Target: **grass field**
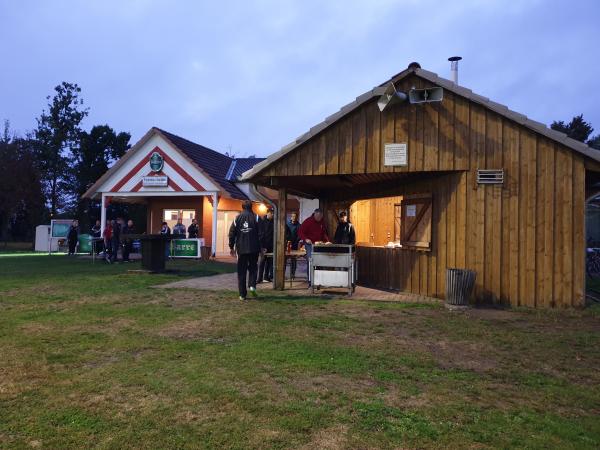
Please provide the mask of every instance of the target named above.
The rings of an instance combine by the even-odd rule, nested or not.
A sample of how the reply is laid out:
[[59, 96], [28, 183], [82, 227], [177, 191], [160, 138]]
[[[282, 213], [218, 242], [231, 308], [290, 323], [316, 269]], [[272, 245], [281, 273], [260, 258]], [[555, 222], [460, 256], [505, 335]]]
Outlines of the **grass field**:
[[340, 300], [291, 299], [272, 293], [248, 303], [239, 302], [234, 293], [155, 289], [151, 286], [186, 276], [201, 276], [231, 270], [231, 266], [187, 261], [173, 264], [180, 274], [152, 276], [126, 273], [138, 264], [103, 265], [64, 256], [0, 255], [0, 446], [4, 448], [215, 448], [528, 448], [595, 449], [600, 447], [600, 312], [596, 307], [581, 311], [522, 311], [476, 310], [454, 314], [439, 306]]

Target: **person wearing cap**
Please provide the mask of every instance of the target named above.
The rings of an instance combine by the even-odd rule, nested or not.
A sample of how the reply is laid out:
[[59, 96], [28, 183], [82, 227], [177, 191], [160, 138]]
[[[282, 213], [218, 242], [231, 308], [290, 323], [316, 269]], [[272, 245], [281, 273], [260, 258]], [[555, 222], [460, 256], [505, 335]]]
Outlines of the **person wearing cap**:
[[339, 220], [337, 228], [334, 237], [334, 243], [339, 244], [354, 245], [356, 241], [355, 232], [353, 225], [348, 220], [348, 216], [346, 211], [342, 211], [339, 215]]
[[[325, 223], [322, 210], [318, 208], [314, 210], [313, 214], [302, 223], [298, 231], [298, 236], [304, 243], [307, 259], [310, 260], [312, 253], [312, 248], [313, 244], [323, 242], [330, 242]], [[311, 284], [309, 268], [307, 266], [307, 275], [309, 286]]]
[[260, 249], [258, 226], [255, 215], [252, 211], [252, 204], [248, 199], [242, 205], [243, 211], [236, 217], [231, 226], [229, 232], [229, 245], [231, 257], [237, 257], [237, 269], [239, 300], [246, 300], [248, 291], [247, 286], [249, 286], [250, 294], [256, 298], [257, 266], [258, 256]]

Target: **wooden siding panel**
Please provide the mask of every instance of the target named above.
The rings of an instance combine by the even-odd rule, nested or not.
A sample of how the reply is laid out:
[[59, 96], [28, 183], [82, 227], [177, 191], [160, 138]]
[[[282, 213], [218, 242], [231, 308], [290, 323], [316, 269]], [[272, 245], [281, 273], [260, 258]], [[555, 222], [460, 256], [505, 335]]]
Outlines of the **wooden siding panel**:
[[454, 95], [444, 92], [444, 99], [439, 105], [438, 141], [439, 170], [454, 170], [454, 153], [455, 149], [454, 126]]
[[475, 294], [478, 299], [485, 299], [485, 293], [484, 285], [485, 277], [485, 266], [484, 262], [485, 254], [485, 219], [486, 215], [485, 194], [485, 187], [476, 185], [476, 168], [485, 168], [485, 110], [481, 107], [477, 105], [472, 105], [470, 110], [471, 114], [470, 121], [472, 126], [470, 139], [472, 155], [475, 170], [472, 174], [472, 179], [474, 192], [471, 204], [472, 217], [471, 218], [473, 227], [470, 234], [471, 238], [471, 250], [474, 256], [473, 267], [477, 274]]
[[[395, 143], [406, 143], [408, 147], [410, 131], [409, 116], [409, 109], [407, 105], [403, 104], [396, 108], [395, 109]], [[394, 167], [394, 172], [404, 172], [408, 171], [409, 167], [408, 166], [398, 166]]]
[[538, 137], [537, 169], [536, 235], [536, 306], [552, 307], [553, 303], [553, 283], [552, 279], [553, 263], [553, 250], [554, 246], [553, 237], [554, 219], [553, 221], [554, 197], [553, 181], [554, 175], [554, 148], [552, 143], [545, 139]]
[[375, 173], [379, 172], [380, 156], [381, 152], [380, 143], [380, 113], [375, 101], [366, 107], [366, 127], [367, 155], [366, 159], [367, 161], [366, 172], [371, 173]]
[[344, 118], [339, 124], [338, 146], [339, 168], [339, 174], [348, 174], [352, 172], [352, 124], [350, 118]]
[[394, 169], [393, 166], [385, 166], [384, 155], [384, 148], [385, 144], [393, 143], [397, 141], [395, 141], [395, 112], [393, 108], [391, 109], [386, 109], [381, 115], [381, 140], [379, 152], [381, 156], [380, 157], [380, 166], [379, 171], [383, 173], [388, 172], [393, 172]]
[[353, 157], [352, 161], [353, 173], [364, 173], [366, 168], [366, 141], [365, 137], [366, 133], [366, 124], [365, 109], [363, 107], [353, 115], [352, 121]]
[[585, 168], [583, 158], [573, 155], [573, 175], [572, 179], [573, 207], [572, 221], [573, 231], [573, 283], [572, 306], [577, 307], [581, 307], [585, 306], [585, 252], [586, 247], [585, 220], [580, 219], [585, 216]]
[[[486, 244], [485, 253], [485, 287], [487, 300], [497, 304], [500, 300], [501, 273], [502, 217], [502, 185], [488, 185], [482, 187], [485, 191], [486, 216], [485, 225]], [[486, 169], [502, 169], [502, 121], [499, 116], [488, 111], [486, 115], [486, 141], [485, 145], [486, 159]]]
[[536, 135], [532, 132], [523, 130], [520, 134], [520, 154], [521, 158], [519, 212], [520, 221], [519, 234], [519, 252], [521, 261], [519, 279], [519, 305], [535, 307], [535, 261], [536, 255], [535, 250], [536, 204]]
[[329, 174], [339, 174], [338, 144], [338, 128], [334, 126], [333, 128], [326, 133], [326, 173]]
[[437, 170], [439, 165], [438, 161], [439, 157], [438, 129], [439, 123], [439, 114], [438, 110], [439, 106], [437, 103], [428, 103], [422, 106], [423, 112], [423, 166], [424, 170], [427, 171]]
[[470, 105], [469, 101], [459, 96], [454, 96], [454, 142], [455, 154], [454, 169], [465, 170], [469, 169], [470, 149], [470, 131], [471, 127], [470, 120]]

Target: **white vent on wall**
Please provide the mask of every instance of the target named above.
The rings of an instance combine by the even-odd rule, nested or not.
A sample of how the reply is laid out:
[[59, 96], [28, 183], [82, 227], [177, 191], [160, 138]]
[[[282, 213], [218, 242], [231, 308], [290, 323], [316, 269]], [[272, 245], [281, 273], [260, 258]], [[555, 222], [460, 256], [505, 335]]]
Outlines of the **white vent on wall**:
[[504, 178], [504, 169], [495, 169], [491, 170], [485, 169], [477, 169], [477, 184], [503, 184]]

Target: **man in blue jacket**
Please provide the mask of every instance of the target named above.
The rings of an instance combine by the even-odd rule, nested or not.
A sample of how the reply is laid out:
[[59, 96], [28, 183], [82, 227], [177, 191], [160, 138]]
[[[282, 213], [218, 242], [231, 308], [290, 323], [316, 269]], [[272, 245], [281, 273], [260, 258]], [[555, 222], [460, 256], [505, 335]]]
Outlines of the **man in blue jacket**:
[[[256, 217], [252, 211], [252, 204], [248, 199], [242, 205], [243, 211], [236, 217], [231, 226], [229, 232], [229, 241], [230, 253], [234, 258], [237, 254], [237, 271], [239, 296], [240, 300], [246, 300], [247, 294], [247, 285], [248, 285], [252, 296], [256, 297], [257, 264], [260, 247], [258, 228]], [[247, 280], [247, 273], [249, 277]]]

